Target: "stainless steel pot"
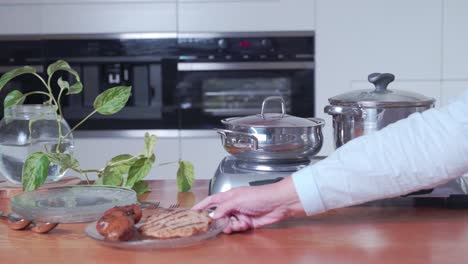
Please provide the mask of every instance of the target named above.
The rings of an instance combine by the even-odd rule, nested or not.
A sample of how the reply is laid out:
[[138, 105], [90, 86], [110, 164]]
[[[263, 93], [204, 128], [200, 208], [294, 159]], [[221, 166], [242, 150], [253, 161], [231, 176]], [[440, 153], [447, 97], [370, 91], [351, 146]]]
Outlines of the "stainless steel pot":
[[[221, 136], [222, 143], [226, 151], [235, 157], [243, 161], [260, 163], [263, 162], [273, 163], [296, 162], [306, 160], [319, 152], [323, 143], [322, 128], [324, 125], [324, 120], [317, 118], [303, 118], [287, 115], [285, 112], [285, 103], [282, 97], [274, 96], [265, 98], [262, 104], [261, 113], [253, 116], [226, 118], [221, 121], [227, 129], [216, 129]], [[282, 113], [265, 113], [265, 106], [271, 101], [279, 101], [281, 104]]]
[[329, 99], [330, 105], [326, 106], [324, 112], [333, 116], [334, 139], [336, 149], [354, 138], [379, 130], [388, 125], [417, 112], [421, 112], [434, 107], [435, 99], [418, 94], [404, 91], [394, 90], [388, 90], [387, 87], [395, 78], [394, 74], [386, 73], [373, 73], [368, 76], [368, 80], [375, 85], [375, 90], [358, 90], [336, 96]]

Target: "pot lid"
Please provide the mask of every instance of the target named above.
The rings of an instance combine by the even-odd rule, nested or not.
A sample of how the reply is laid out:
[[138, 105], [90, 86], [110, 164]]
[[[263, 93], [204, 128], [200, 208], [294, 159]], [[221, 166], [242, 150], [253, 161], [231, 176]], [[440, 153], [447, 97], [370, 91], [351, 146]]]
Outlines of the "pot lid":
[[[320, 125], [324, 125], [323, 119], [315, 118], [304, 118], [292, 116], [285, 113], [285, 102], [283, 98], [279, 96], [270, 96], [265, 99], [262, 104], [261, 113], [254, 115], [242, 117], [235, 117], [224, 119], [221, 122], [228, 125], [236, 125], [254, 127], [310, 127]], [[265, 113], [264, 110], [267, 103], [273, 101], [280, 101], [281, 105], [282, 113]]]
[[371, 107], [398, 107], [421, 106], [431, 106], [435, 101], [435, 99], [419, 94], [411, 92], [398, 90], [391, 90], [387, 89], [388, 84], [395, 80], [395, 76], [390, 73], [373, 73], [368, 76], [369, 82], [375, 85], [375, 90], [366, 89], [362, 90], [357, 90], [335, 96], [329, 99], [330, 104], [348, 106]]

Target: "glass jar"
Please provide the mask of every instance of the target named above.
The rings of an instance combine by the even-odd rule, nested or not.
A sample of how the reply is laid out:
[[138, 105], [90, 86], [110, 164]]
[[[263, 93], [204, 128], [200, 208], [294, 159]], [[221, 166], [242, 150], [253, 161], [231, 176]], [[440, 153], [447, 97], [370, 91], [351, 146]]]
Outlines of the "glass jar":
[[[18, 184], [22, 184], [22, 170], [25, 160], [29, 154], [38, 151], [56, 153], [59, 140], [59, 127], [55, 110], [49, 105], [15, 105], [5, 109], [4, 117], [0, 122], [0, 174], [13, 183]], [[52, 182], [57, 181], [63, 177], [66, 172], [60, 173], [60, 167], [54, 164], [50, 164], [46, 182]], [[63, 138], [58, 152], [72, 154], [73, 148], [73, 136], [70, 134], [67, 138]], [[71, 130], [66, 121], [62, 119], [61, 124], [62, 135], [65, 135]]]

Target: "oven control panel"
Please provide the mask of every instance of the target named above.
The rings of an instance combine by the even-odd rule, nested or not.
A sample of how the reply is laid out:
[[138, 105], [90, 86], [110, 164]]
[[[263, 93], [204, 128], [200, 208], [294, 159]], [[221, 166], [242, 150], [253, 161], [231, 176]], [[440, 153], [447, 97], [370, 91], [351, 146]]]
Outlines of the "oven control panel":
[[285, 35], [268, 35], [251, 37], [249, 36], [232, 36], [227, 35], [201, 36], [194, 35], [180, 36], [178, 39], [179, 61], [271, 61], [294, 60], [314, 60], [314, 36], [312, 33], [308, 34], [302, 34], [295, 36], [293, 34]]

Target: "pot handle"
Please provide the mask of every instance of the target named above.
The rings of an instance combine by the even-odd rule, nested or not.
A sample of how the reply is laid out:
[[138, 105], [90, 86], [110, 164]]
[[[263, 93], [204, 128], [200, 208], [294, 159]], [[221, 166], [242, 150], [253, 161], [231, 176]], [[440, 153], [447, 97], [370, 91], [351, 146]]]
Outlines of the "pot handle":
[[221, 135], [222, 143], [224, 147], [226, 144], [226, 138], [231, 135], [235, 137], [236, 138], [242, 138], [240, 137], [248, 138], [250, 141], [251, 143], [247, 146], [252, 150], [258, 150], [258, 144], [259, 146], [258, 140], [256, 137], [248, 133], [232, 131], [233, 130], [219, 129], [214, 129], [218, 132], [217, 133]]
[[281, 105], [282, 112], [281, 119], [286, 113], [285, 108], [286, 110], [285, 103], [284, 99], [280, 96], [270, 96], [266, 98], [265, 98], [262, 103], [261, 114], [262, 118], [264, 118], [264, 110], [267, 103], [267, 102], [272, 101], [280, 101]]
[[393, 82], [395, 80], [395, 76], [393, 74], [389, 73], [373, 73], [368, 76], [368, 81], [374, 84], [375, 86], [375, 92], [378, 92], [383, 93], [387, 91], [387, 87], [389, 83]]
[[362, 113], [361, 109], [357, 108], [341, 106], [330, 105], [326, 105], [324, 109], [324, 112], [331, 115], [348, 115], [357, 116], [362, 115]]
[[324, 127], [325, 123], [325, 121], [323, 119], [314, 117], [312, 118], [306, 118], [309, 120], [313, 122], [318, 126]]

